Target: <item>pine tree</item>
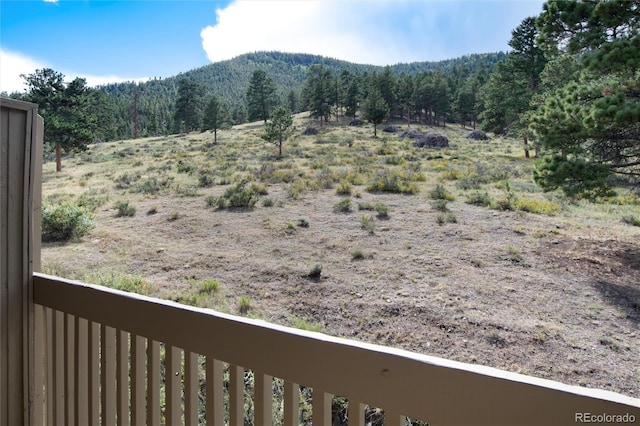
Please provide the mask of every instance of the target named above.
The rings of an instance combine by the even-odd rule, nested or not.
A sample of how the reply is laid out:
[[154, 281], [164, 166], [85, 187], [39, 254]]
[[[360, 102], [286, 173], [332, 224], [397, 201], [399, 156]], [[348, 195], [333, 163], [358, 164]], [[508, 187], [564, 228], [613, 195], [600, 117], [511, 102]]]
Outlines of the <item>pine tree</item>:
[[362, 106], [362, 112], [365, 120], [366, 120], [374, 125], [374, 137], [377, 137], [377, 126], [385, 120], [389, 114], [389, 108], [375, 83], [375, 78], [372, 78], [372, 82], [369, 87], [368, 95]]
[[274, 109], [271, 120], [265, 124], [265, 131], [261, 136], [264, 140], [278, 145], [279, 153], [279, 157], [282, 157], [282, 148], [284, 141], [294, 132], [293, 119], [290, 112], [284, 107], [279, 106]]
[[178, 84], [178, 95], [175, 106], [174, 118], [177, 125], [184, 124], [184, 128], [187, 135], [191, 130], [195, 130], [200, 127], [202, 115], [202, 102], [204, 91], [201, 85], [186, 78], [181, 78]]
[[61, 161], [62, 151], [68, 152], [83, 151], [87, 149], [89, 143], [93, 141], [99, 126], [97, 112], [103, 109], [101, 103], [105, 99], [97, 95], [92, 95], [93, 89], [88, 88], [84, 79], [78, 77], [66, 85], [64, 81], [64, 75], [49, 68], [37, 69], [33, 74], [22, 75], [28, 86], [27, 94], [24, 99], [39, 104], [39, 114], [43, 116], [45, 122], [44, 133], [45, 143], [54, 148], [56, 156], [56, 169], [59, 173], [62, 169]]
[[214, 133], [214, 143], [217, 143], [217, 130], [221, 129], [226, 124], [228, 115], [228, 110], [224, 104], [214, 95], [211, 98], [207, 104], [204, 114], [203, 123], [203, 130], [212, 130]]
[[253, 72], [246, 95], [247, 99], [247, 108], [249, 120], [263, 120], [265, 124], [269, 118], [273, 109], [277, 104], [276, 89], [272, 79], [267, 76], [265, 71], [261, 70], [257, 70]]
[[313, 65], [309, 68], [307, 82], [305, 88], [305, 93], [307, 100], [307, 106], [311, 113], [312, 117], [320, 119], [320, 127], [323, 123], [323, 119], [327, 122], [332, 113], [332, 99], [335, 88], [333, 79], [330, 71], [321, 65]]
[[540, 39], [549, 56], [556, 58], [553, 66], [576, 66], [562, 57], [567, 55], [574, 56], [579, 68], [568, 81], [558, 81], [555, 89], [550, 91], [539, 104], [530, 127], [540, 140], [543, 157], [537, 162], [534, 178], [545, 190], [561, 189], [569, 195], [584, 197], [596, 197], [609, 194], [611, 189], [608, 177], [614, 173], [633, 184], [640, 184], [640, 81], [637, 76], [640, 71], [640, 6], [638, 2], [611, 0], [611, 1], [582, 3], [550, 1], [545, 4], [543, 13], [538, 17], [537, 24], [540, 29]]

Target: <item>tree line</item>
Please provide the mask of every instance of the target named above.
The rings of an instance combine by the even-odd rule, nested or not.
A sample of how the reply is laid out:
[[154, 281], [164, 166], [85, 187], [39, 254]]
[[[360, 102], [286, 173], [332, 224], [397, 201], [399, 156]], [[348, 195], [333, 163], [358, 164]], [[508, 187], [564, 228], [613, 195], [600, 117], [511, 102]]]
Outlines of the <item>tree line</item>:
[[364, 120], [373, 124], [376, 137], [377, 126], [390, 118], [436, 126], [454, 123], [522, 138], [525, 157], [537, 157], [534, 178], [545, 190], [561, 189], [570, 196], [597, 197], [609, 194], [614, 177], [636, 185], [640, 179], [640, 2], [621, 0], [590, 2], [551, 0], [544, 4], [541, 15], [524, 19], [512, 33], [510, 54], [473, 55], [439, 63], [400, 64], [386, 67], [362, 66], [317, 56], [261, 52], [193, 70], [169, 79], [156, 79], [142, 84], [128, 83], [89, 89], [81, 78], [65, 84], [62, 75], [47, 68], [25, 77], [30, 89], [22, 97], [40, 104], [40, 110], [50, 124], [45, 135], [46, 141], [54, 141], [55, 151], [82, 149], [91, 138], [111, 139], [195, 131], [212, 130], [216, 141], [218, 130], [230, 125], [257, 120], [267, 123], [278, 108], [283, 108], [290, 114], [307, 110], [322, 125], [330, 120], [345, 117]]

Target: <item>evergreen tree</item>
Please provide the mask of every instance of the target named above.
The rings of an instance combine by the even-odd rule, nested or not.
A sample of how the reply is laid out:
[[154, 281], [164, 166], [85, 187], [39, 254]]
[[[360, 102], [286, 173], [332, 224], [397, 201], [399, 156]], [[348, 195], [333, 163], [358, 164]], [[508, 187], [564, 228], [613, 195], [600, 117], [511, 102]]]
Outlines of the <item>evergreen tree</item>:
[[525, 156], [529, 158], [529, 140], [530, 134], [527, 121], [533, 97], [540, 92], [540, 75], [547, 61], [543, 51], [538, 44], [537, 38], [539, 33], [536, 24], [535, 18], [530, 17], [524, 19], [520, 25], [512, 32], [512, 37], [509, 43], [513, 50], [505, 62], [498, 65], [480, 92], [484, 109], [480, 114], [481, 126], [483, 130], [498, 133], [502, 133], [506, 131], [523, 138]]
[[563, 86], [550, 92], [538, 108], [530, 127], [540, 139], [543, 157], [537, 162], [534, 177], [537, 183], [547, 190], [559, 188], [569, 195], [595, 197], [609, 194], [610, 188], [608, 177], [614, 173], [636, 184], [640, 183], [640, 80], [640, 4], [636, 1], [610, 0], [612, 1], [583, 3], [548, 1], [537, 21], [541, 35], [540, 39], [549, 56], [560, 58], [564, 55], [574, 55], [581, 69]]
[[386, 66], [383, 72], [375, 79], [377, 80], [376, 84], [379, 91], [389, 109], [390, 113], [396, 112], [397, 108], [397, 88], [396, 77], [392, 70], [390, 66]]
[[374, 137], [377, 137], [377, 126], [383, 122], [389, 116], [389, 108], [378, 88], [375, 83], [375, 78], [372, 78], [373, 82], [369, 85], [368, 95], [362, 106], [363, 118], [374, 125]]
[[92, 89], [87, 88], [85, 79], [77, 78], [67, 84], [64, 83], [64, 75], [49, 68], [37, 69], [33, 74], [21, 75], [26, 81], [28, 88], [25, 100], [39, 104], [39, 113], [45, 119], [44, 138], [46, 144], [54, 148], [56, 155], [56, 169], [59, 173], [62, 169], [61, 162], [62, 151], [70, 152], [87, 150], [89, 143], [93, 141], [99, 127], [96, 112], [101, 110], [104, 98], [92, 94]]
[[330, 71], [321, 65], [313, 65], [309, 68], [307, 82], [305, 88], [305, 92], [307, 100], [307, 106], [311, 113], [312, 117], [320, 119], [320, 127], [323, 123], [323, 119], [327, 122], [332, 113], [333, 98], [335, 90], [333, 78]]
[[186, 78], [181, 78], [178, 84], [178, 91], [174, 114], [175, 124], [179, 126], [182, 123], [187, 134], [192, 130], [196, 130], [200, 127], [202, 116], [202, 102], [204, 91], [201, 85]]
[[279, 153], [279, 157], [282, 157], [282, 146], [285, 140], [292, 134], [295, 129], [293, 125], [293, 119], [290, 112], [284, 107], [281, 106], [274, 109], [271, 120], [265, 124], [265, 132], [260, 136], [265, 140], [271, 143], [278, 145]]
[[400, 75], [398, 82], [398, 96], [397, 98], [400, 116], [402, 119], [406, 113], [408, 127], [410, 126], [411, 120], [411, 114], [414, 107], [414, 96], [415, 86], [414, 79], [409, 75], [404, 73]]
[[265, 71], [261, 70], [257, 70], [253, 72], [246, 95], [247, 99], [247, 108], [249, 120], [263, 120], [265, 124], [269, 118], [273, 109], [277, 104], [276, 89], [272, 79], [267, 76]]
[[227, 107], [214, 95], [211, 98], [207, 104], [204, 114], [203, 121], [203, 130], [212, 130], [214, 133], [214, 143], [217, 143], [217, 130], [218, 130], [224, 127], [227, 121], [228, 113]]

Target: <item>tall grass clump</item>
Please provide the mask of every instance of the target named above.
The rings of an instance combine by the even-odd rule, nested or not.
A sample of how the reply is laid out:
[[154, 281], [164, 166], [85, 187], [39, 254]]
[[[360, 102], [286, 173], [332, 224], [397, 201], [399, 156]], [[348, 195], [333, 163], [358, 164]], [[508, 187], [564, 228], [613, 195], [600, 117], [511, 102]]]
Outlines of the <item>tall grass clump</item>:
[[116, 203], [115, 207], [117, 211], [116, 213], [116, 217], [131, 217], [135, 216], [136, 210], [135, 206], [131, 205], [130, 205], [128, 201], [120, 201]]
[[435, 200], [441, 200], [452, 201], [456, 198], [442, 185], [439, 184], [429, 192], [429, 197]]
[[216, 207], [220, 209], [224, 209], [228, 208], [232, 209], [249, 208], [253, 208], [259, 199], [258, 189], [254, 187], [247, 188], [245, 182], [241, 182], [231, 187], [227, 188], [222, 196], [216, 197], [211, 196], [207, 198], [207, 205]]
[[78, 239], [86, 235], [95, 226], [94, 217], [87, 209], [71, 202], [64, 202], [59, 204], [45, 204], [42, 208], [42, 240], [46, 242], [62, 241], [66, 241]]
[[421, 180], [419, 174], [415, 176], [408, 170], [397, 169], [391, 170], [387, 168], [383, 168], [376, 171], [372, 179], [367, 186], [367, 190], [370, 192], [386, 192], [408, 194], [415, 194], [420, 190], [414, 180]]

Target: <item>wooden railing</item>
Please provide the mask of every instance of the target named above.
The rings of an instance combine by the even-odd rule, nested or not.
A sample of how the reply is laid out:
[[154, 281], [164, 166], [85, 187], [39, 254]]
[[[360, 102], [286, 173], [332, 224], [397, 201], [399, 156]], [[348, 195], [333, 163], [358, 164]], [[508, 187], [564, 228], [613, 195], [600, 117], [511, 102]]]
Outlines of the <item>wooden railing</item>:
[[[406, 416], [436, 425], [464, 425], [573, 424], [581, 413], [634, 416], [640, 422], [640, 400], [610, 392], [576, 387], [481, 366], [466, 364], [375, 345], [361, 343], [234, 316], [35, 273], [33, 282], [35, 308], [35, 389], [33, 401], [36, 418], [48, 425], [198, 425], [244, 425], [246, 420], [256, 425], [297, 425], [301, 423], [300, 386], [312, 389], [312, 415], [314, 425], [330, 425], [332, 395], [346, 397], [349, 425], [365, 425], [365, 404], [384, 409], [384, 425], [406, 425]], [[282, 413], [274, 417], [274, 382], [283, 385]], [[246, 392], [245, 372], [251, 370], [253, 378], [253, 392]], [[248, 416], [246, 406], [254, 407]]]

